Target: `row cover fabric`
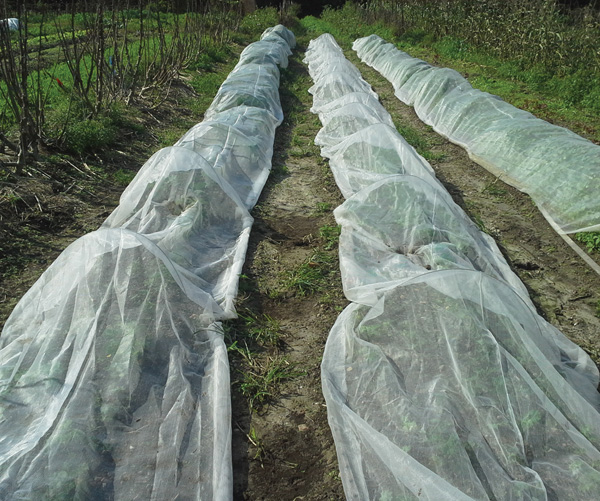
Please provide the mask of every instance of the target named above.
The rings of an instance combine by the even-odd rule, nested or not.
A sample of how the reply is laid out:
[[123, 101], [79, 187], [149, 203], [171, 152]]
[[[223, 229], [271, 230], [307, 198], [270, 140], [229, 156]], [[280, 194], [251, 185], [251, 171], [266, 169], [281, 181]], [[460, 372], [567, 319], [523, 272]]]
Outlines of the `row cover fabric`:
[[549, 221], [563, 233], [600, 230], [600, 202], [596, 188], [600, 185], [600, 147], [567, 129], [553, 125], [507, 103], [498, 97], [473, 88], [459, 73], [451, 69], [434, 67], [399, 50], [376, 35], [372, 35], [354, 41], [353, 47], [360, 59], [378, 71], [393, 84], [397, 98], [411, 106], [422, 120], [451, 141], [464, 147], [472, 159], [508, 183], [529, 194]]
[[596, 388], [575, 367], [574, 374], [567, 373], [573, 360], [565, 363], [565, 353], [552, 341], [554, 333], [504, 284], [482, 273], [464, 270], [446, 270], [423, 275], [389, 290], [375, 306], [353, 304], [344, 311], [331, 331], [324, 354], [323, 384], [347, 499], [506, 500], [590, 500], [600, 489], [600, 433], [597, 397], [591, 402], [573, 389], [572, 383], [585, 384], [586, 395], [593, 396]]
[[13, 31], [18, 31], [20, 26], [20, 24], [19, 19], [15, 18], [8, 18], [0, 20], [0, 29], [4, 29], [8, 28], [8, 30]]
[[[331, 35], [326, 34], [313, 41], [306, 53], [309, 72], [315, 83], [309, 90], [313, 97], [313, 112], [318, 114], [323, 126], [314, 141], [320, 146], [322, 155], [327, 158], [337, 183], [348, 202], [336, 210], [336, 217], [342, 226], [340, 241], [343, 285], [345, 293], [352, 302], [371, 303], [375, 302], [378, 289], [399, 278], [408, 278], [422, 272], [425, 266], [440, 269], [463, 266], [488, 273], [509, 283], [525, 301], [530, 301], [526, 288], [510, 269], [493, 239], [480, 231], [454, 202], [436, 178], [430, 165], [398, 133], [389, 114], [379, 102], [376, 94], [344, 56]], [[349, 68], [344, 72], [328, 74], [323, 68]], [[382, 207], [380, 213], [366, 214], [366, 207]], [[377, 266], [383, 260], [391, 266]], [[392, 264], [401, 262], [403, 270]]]
[[[374, 116], [386, 113], [368, 90], [362, 98], [355, 89], [364, 86], [364, 81], [352, 85], [350, 78], [361, 79], [352, 68], [339, 78], [343, 85], [337, 86], [323, 68], [349, 68], [339, 47], [329, 34], [312, 41], [305, 57], [314, 80], [315, 111], [323, 122], [320, 144], [347, 201], [333, 212], [342, 229], [340, 240], [340, 265], [345, 294], [353, 303], [339, 316], [328, 338], [322, 365], [322, 382], [347, 499], [394, 500], [398, 499], [467, 500], [590, 499], [600, 488], [600, 400], [597, 390], [599, 378], [596, 366], [583, 351], [537, 314], [524, 286], [509, 267], [492, 238], [478, 230], [436, 179], [429, 164], [419, 156], [383, 118], [380, 124], [369, 123]], [[344, 122], [344, 132], [329, 142], [331, 123]]]
[[266, 34], [263, 40], [250, 45], [245, 52], [279, 54], [258, 64], [255, 59], [240, 62], [224, 82], [203, 121], [185, 134], [174, 146], [160, 150], [149, 159], [123, 193], [119, 205], [99, 229], [72, 243], [24, 296], [7, 321], [0, 338], [0, 389], [2, 400], [0, 427], [0, 498], [27, 500], [64, 499], [166, 500], [171, 499], [232, 499], [231, 418], [229, 367], [220, 320], [235, 317], [234, 300], [253, 220], [248, 211], [255, 203], [270, 171], [275, 129], [283, 119], [278, 97], [279, 70], [275, 64], [286, 64], [292, 33], [280, 26]]

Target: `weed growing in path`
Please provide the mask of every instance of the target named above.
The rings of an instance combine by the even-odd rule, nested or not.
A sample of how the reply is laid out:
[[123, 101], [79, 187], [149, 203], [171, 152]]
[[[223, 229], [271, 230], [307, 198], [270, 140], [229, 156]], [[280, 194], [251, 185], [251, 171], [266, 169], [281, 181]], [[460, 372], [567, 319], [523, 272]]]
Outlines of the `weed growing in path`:
[[262, 314], [253, 312], [246, 308], [243, 312], [238, 312], [238, 316], [244, 323], [245, 330], [247, 334], [261, 345], [276, 346], [280, 345], [281, 335], [281, 327], [279, 322], [267, 314]]
[[502, 197], [506, 195], [507, 194], [507, 190], [496, 185], [499, 179], [500, 178], [495, 178], [494, 180], [489, 183], [484, 187], [482, 191], [488, 193], [493, 196], [498, 197]]
[[341, 231], [341, 225], [323, 225], [319, 230], [319, 234], [323, 241], [324, 242], [323, 247], [326, 250], [331, 250], [335, 248], [338, 244], [339, 238]]
[[299, 371], [283, 356], [275, 355], [277, 356], [269, 356], [260, 360], [254, 357], [247, 359], [248, 365], [247, 369], [241, 372], [240, 388], [242, 393], [248, 400], [250, 409], [258, 411], [276, 395], [279, 387], [284, 382], [305, 375], [305, 372]]
[[249, 432], [247, 435], [248, 439], [252, 444], [255, 448], [255, 452], [253, 458], [254, 460], [258, 460], [262, 463], [263, 458], [266, 456], [266, 452], [264, 444], [262, 440], [259, 436], [254, 427], [251, 427]]
[[332, 273], [335, 259], [331, 254], [320, 250], [317, 250], [297, 268], [288, 272], [285, 284], [286, 288], [297, 293], [300, 296], [316, 293], [323, 289], [329, 283], [328, 276]]
[[333, 209], [330, 203], [322, 202], [318, 202], [316, 206], [316, 213], [321, 214], [329, 212]]

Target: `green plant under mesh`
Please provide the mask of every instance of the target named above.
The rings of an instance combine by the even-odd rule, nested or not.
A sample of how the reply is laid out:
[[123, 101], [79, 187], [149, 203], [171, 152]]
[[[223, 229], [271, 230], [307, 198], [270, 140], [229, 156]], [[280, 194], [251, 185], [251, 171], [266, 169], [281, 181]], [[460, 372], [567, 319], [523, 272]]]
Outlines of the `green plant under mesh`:
[[588, 251], [597, 253], [600, 252], [600, 232], [588, 232], [584, 233], [580, 233], [576, 234], [576, 240], [584, 244], [588, 250]]

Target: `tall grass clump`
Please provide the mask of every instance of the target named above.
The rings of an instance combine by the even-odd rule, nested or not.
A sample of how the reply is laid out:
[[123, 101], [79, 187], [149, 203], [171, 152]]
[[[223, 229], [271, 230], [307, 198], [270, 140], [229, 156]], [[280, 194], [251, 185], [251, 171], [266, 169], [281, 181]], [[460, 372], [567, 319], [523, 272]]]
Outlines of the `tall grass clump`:
[[273, 7], [265, 7], [255, 10], [254, 12], [247, 15], [241, 20], [239, 27], [240, 31], [249, 38], [254, 39], [258, 38], [262, 34], [264, 30], [279, 23], [279, 12], [277, 8]]

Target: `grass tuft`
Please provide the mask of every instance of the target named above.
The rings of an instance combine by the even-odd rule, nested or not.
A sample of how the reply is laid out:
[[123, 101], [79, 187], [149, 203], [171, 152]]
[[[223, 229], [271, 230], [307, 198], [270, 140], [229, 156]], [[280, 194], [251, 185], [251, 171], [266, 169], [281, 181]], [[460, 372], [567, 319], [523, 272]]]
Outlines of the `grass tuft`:
[[294, 364], [290, 363], [286, 357], [279, 355], [260, 357], [249, 349], [245, 342], [243, 347], [236, 342], [229, 346], [228, 351], [238, 354], [244, 360], [244, 370], [238, 370], [239, 377], [237, 383], [243, 396], [247, 398], [250, 409], [254, 411], [258, 411], [267, 404], [278, 394], [281, 384], [306, 374], [304, 371], [297, 370]]
[[320, 292], [329, 283], [328, 276], [332, 273], [334, 266], [334, 258], [331, 254], [317, 249], [310, 257], [297, 268], [287, 272], [287, 279], [285, 283], [286, 288], [295, 292], [300, 296], [304, 296]]
[[248, 309], [238, 313], [238, 317], [244, 322], [244, 329], [248, 336], [253, 339], [261, 345], [278, 346], [281, 341], [281, 326], [279, 322], [267, 314], [256, 313]]
[[319, 230], [319, 235], [323, 241], [323, 248], [326, 250], [331, 250], [338, 246], [339, 238], [341, 231], [341, 225], [323, 225]]

